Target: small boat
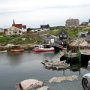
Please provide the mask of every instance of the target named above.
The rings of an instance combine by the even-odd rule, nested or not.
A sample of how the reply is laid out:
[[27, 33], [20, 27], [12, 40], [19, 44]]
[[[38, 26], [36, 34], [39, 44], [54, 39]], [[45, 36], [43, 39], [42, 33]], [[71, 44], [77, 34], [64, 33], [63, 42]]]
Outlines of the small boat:
[[0, 53], [6, 53], [8, 51], [6, 50], [0, 50]]
[[8, 51], [3, 47], [0, 46], [0, 53], [4, 53]]
[[24, 49], [20, 47], [16, 46], [14, 46], [14, 47], [10, 49], [10, 52], [14, 53], [17, 52], [24, 52]]
[[24, 49], [11, 49], [10, 52], [24, 52]]
[[40, 45], [34, 48], [35, 53], [36, 52], [47, 52], [54, 51], [54, 48], [52, 47], [45, 47], [42, 45]]

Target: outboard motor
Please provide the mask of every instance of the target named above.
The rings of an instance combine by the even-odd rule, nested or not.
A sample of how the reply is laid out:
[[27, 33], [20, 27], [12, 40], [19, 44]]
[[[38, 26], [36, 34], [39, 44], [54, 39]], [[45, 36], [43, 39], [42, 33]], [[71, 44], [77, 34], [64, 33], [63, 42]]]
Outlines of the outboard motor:
[[82, 85], [84, 90], [90, 90], [90, 73], [88, 73], [84, 75], [82, 79]]

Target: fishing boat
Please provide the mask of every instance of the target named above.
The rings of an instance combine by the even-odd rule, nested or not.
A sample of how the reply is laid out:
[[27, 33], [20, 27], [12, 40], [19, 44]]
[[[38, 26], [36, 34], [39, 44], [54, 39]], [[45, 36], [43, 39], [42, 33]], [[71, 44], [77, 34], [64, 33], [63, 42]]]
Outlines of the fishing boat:
[[18, 46], [14, 46], [14, 47], [10, 49], [11, 54], [12, 53], [19, 52], [24, 52], [24, 49]]
[[54, 48], [52, 47], [45, 47], [42, 45], [38, 45], [40, 46], [36, 46], [34, 49], [35, 52], [47, 52], [54, 51]]

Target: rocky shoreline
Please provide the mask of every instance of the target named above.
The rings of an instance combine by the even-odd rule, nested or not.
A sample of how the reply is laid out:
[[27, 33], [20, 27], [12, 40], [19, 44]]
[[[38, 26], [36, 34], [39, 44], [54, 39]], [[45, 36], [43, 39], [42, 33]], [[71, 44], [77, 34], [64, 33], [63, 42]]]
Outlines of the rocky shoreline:
[[34, 50], [32, 49], [37, 45], [35, 44], [20, 44], [16, 45], [12, 44], [8, 44], [4, 46], [0, 46], [0, 51], [9, 50], [16, 47], [21, 48], [28, 51]]

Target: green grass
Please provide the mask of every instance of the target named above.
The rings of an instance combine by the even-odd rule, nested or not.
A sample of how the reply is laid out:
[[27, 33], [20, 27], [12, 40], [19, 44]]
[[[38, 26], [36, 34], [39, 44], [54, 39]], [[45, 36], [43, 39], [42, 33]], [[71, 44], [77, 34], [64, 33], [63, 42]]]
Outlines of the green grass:
[[[32, 34], [32, 32], [30, 35], [18, 36], [7, 36], [3, 35], [5, 36], [0, 36], [0, 43], [1, 45], [5, 45], [9, 43], [18, 44], [39, 44], [43, 42], [41, 41], [43, 41], [41, 36], [43, 36], [45, 34], [58, 36], [61, 31], [66, 31], [68, 34], [70, 38], [74, 38], [78, 37], [78, 31], [81, 32], [85, 32], [90, 30], [90, 27], [80, 28], [67, 28], [63, 27], [61, 28], [55, 28], [50, 30], [46, 32], [36, 33]], [[25, 38], [25, 40], [22, 40], [22, 38]]]

